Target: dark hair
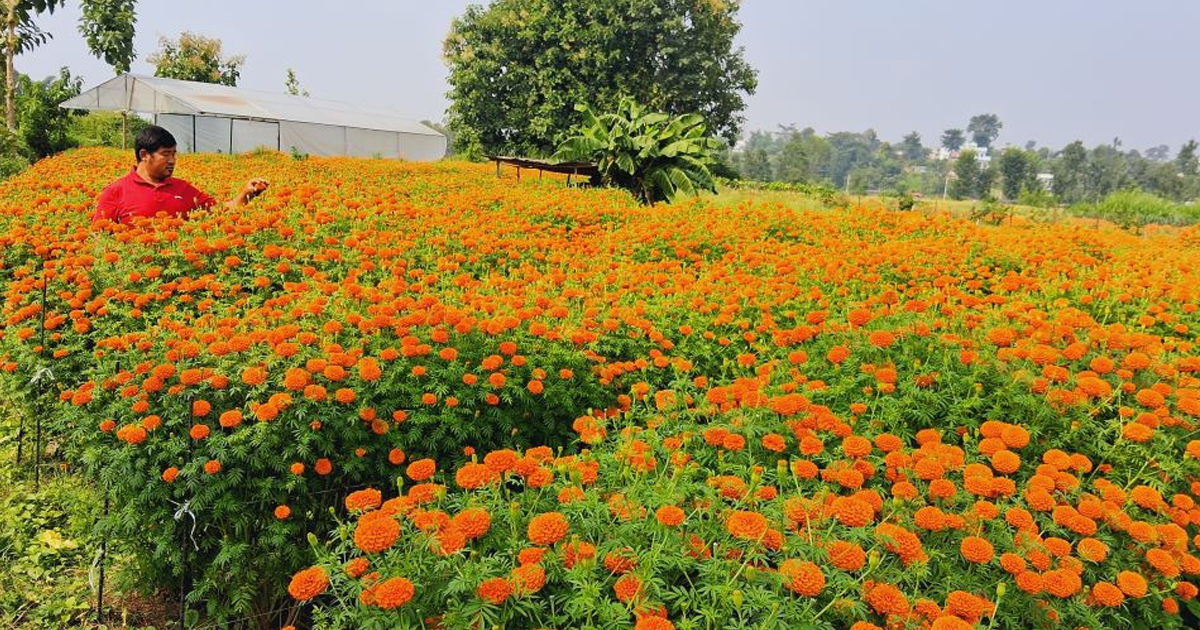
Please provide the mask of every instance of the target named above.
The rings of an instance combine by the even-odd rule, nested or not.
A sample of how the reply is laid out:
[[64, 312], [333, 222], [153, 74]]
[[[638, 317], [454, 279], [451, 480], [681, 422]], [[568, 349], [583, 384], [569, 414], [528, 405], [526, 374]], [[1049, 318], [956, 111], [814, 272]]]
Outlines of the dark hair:
[[142, 149], [152, 154], [162, 148], [168, 148], [177, 146], [177, 142], [172, 134], [164, 128], [155, 125], [151, 125], [142, 129], [137, 135], [135, 141], [135, 159], [140, 162]]

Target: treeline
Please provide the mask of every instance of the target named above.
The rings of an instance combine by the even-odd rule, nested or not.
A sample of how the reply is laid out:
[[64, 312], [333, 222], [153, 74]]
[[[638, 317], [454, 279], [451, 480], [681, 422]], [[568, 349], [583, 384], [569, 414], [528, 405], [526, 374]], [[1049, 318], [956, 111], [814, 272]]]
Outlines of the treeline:
[[988, 149], [1000, 126], [997, 120], [990, 135], [947, 129], [938, 148], [927, 147], [918, 133], [909, 133], [898, 144], [881, 140], [874, 131], [819, 134], [810, 128], [783, 127], [777, 132], [756, 131], [726, 157], [729, 166], [743, 178], [760, 181], [827, 185], [853, 194], [872, 192], [948, 196], [960, 199], [994, 199], [1038, 205], [1099, 203], [1116, 191], [1136, 189], [1174, 203], [1188, 203], [1200, 199], [1200, 167], [1196, 140], [1187, 141], [1174, 153], [1165, 144], [1143, 151], [1123, 147], [1120, 140], [1090, 148], [1077, 141], [1057, 150], [1028, 143], [1025, 147], [1007, 147], [996, 152]]
[[[17, 126], [12, 132], [0, 125], [0, 177], [6, 177], [20, 171], [34, 161], [67, 149], [83, 146], [122, 146], [122, 120], [120, 114], [112, 112], [83, 112], [60, 108], [58, 104], [81, 93], [82, 79], [73, 75], [64, 67], [58, 75], [36, 80], [26, 75], [18, 75], [14, 97]], [[141, 128], [148, 124], [137, 116], [128, 116], [125, 124], [125, 146], [132, 147], [132, 139]]]

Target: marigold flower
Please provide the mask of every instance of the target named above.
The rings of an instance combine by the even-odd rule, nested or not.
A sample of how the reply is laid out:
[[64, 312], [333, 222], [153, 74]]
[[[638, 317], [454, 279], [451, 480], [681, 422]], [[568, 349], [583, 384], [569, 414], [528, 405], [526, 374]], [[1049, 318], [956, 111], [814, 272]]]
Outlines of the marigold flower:
[[477, 595], [485, 601], [497, 606], [502, 605], [512, 593], [512, 588], [508, 580], [504, 578], [492, 578], [482, 581], [477, 589]]
[[451, 526], [461, 532], [469, 540], [474, 540], [483, 536], [490, 530], [491, 522], [491, 516], [487, 509], [480, 507], [469, 507], [456, 514], [451, 521]]
[[291, 510], [289, 506], [281, 504], [274, 509], [274, 515], [276, 519], [281, 520], [286, 520], [291, 515]]
[[638, 619], [633, 630], [675, 630], [674, 624], [665, 618], [656, 616], [643, 616]]
[[789, 559], [781, 563], [778, 569], [779, 574], [785, 578], [784, 586], [789, 590], [797, 594], [808, 597], [817, 597], [823, 590], [826, 583], [825, 577], [818, 566], [812, 562]]
[[536, 593], [544, 587], [546, 580], [545, 570], [539, 564], [528, 564], [519, 566], [511, 571], [510, 576], [511, 582], [514, 588], [514, 593], [519, 596], [524, 596]]
[[676, 527], [683, 523], [686, 515], [682, 509], [676, 506], [669, 505], [659, 507], [655, 515], [658, 522], [663, 525], [669, 527]]
[[768, 527], [768, 520], [761, 514], [750, 511], [734, 511], [726, 518], [725, 526], [730, 535], [739, 539], [756, 541], [761, 540]]
[[411, 581], [402, 577], [392, 577], [372, 587], [376, 606], [386, 610], [398, 608], [409, 602], [415, 594], [415, 587]]
[[293, 575], [288, 587], [288, 593], [296, 600], [300, 602], [308, 601], [324, 593], [329, 585], [329, 578], [323, 567], [314, 566], [307, 569], [302, 570]]
[[994, 548], [990, 542], [983, 538], [975, 536], [969, 536], [964, 538], [960, 545], [960, 552], [964, 558], [973, 563], [982, 564], [990, 562], [994, 556]]
[[354, 532], [354, 539], [356, 547], [366, 553], [378, 553], [391, 547], [398, 538], [401, 530], [400, 524], [391, 516], [383, 515], [378, 512], [369, 512], [359, 519]]
[[425, 458], [413, 462], [408, 465], [405, 472], [412, 481], [424, 481], [432, 477], [436, 471], [436, 463], [433, 459]]
[[618, 578], [614, 584], [614, 593], [618, 600], [624, 603], [629, 603], [639, 598], [642, 591], [642, 584], [640, 580], [632, 574], [627, 573]]
[[536, 545], [545, 546], [553, 545], [564, 537], [568, 532], [569, 524], [565, 516], [558, 512], [547, 512], [533, 517], [528, 524], [527, 531], [528, 538]]
[[380, 491], [370, 488], [353, 492], [345, 498], [344, 502], [347, 509], [352, 512], [357, 511], [364, 511], [378, 508], [382, 501], [382, 496]]

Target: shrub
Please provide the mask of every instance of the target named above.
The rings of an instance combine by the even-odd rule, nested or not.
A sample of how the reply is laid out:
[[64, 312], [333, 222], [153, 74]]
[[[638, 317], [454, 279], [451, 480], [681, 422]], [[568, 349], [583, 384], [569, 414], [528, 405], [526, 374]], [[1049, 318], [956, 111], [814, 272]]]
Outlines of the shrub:
[[696, 114], [677, 116], [648, 111], [630, 98], [621, 100], [614, 112], [597, 115], [588, 106], [578, 105], [576, 109], [583, 113], [584, 120], [577, 134], [561, 143], [552, 159], [560, 161], [595, 161], [605, 184], [626, 189], [647, 204], [693, 195], [699, 190], [716, 191], [710, 167], [715, 164], [714, 151], [721, 146], [719, 141], [706, 135], [703, 117]]

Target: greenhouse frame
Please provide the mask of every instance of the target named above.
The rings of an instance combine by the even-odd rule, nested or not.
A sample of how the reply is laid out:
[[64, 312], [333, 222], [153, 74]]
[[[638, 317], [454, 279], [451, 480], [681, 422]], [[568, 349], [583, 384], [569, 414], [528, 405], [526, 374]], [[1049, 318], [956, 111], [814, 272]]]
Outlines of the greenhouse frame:
[[60, 104], [61, 108], [141, 113], [176, 137], [179, 152], [242, 153], [264, 147], [280, 151], [316, 155], [338, 155], [397, 158], [414, 161], [435, 161], [446, 154], [447, 141], [444, 135], [425, 125], [384, 109], [213, 84], [128, 74], [115, 77]]

